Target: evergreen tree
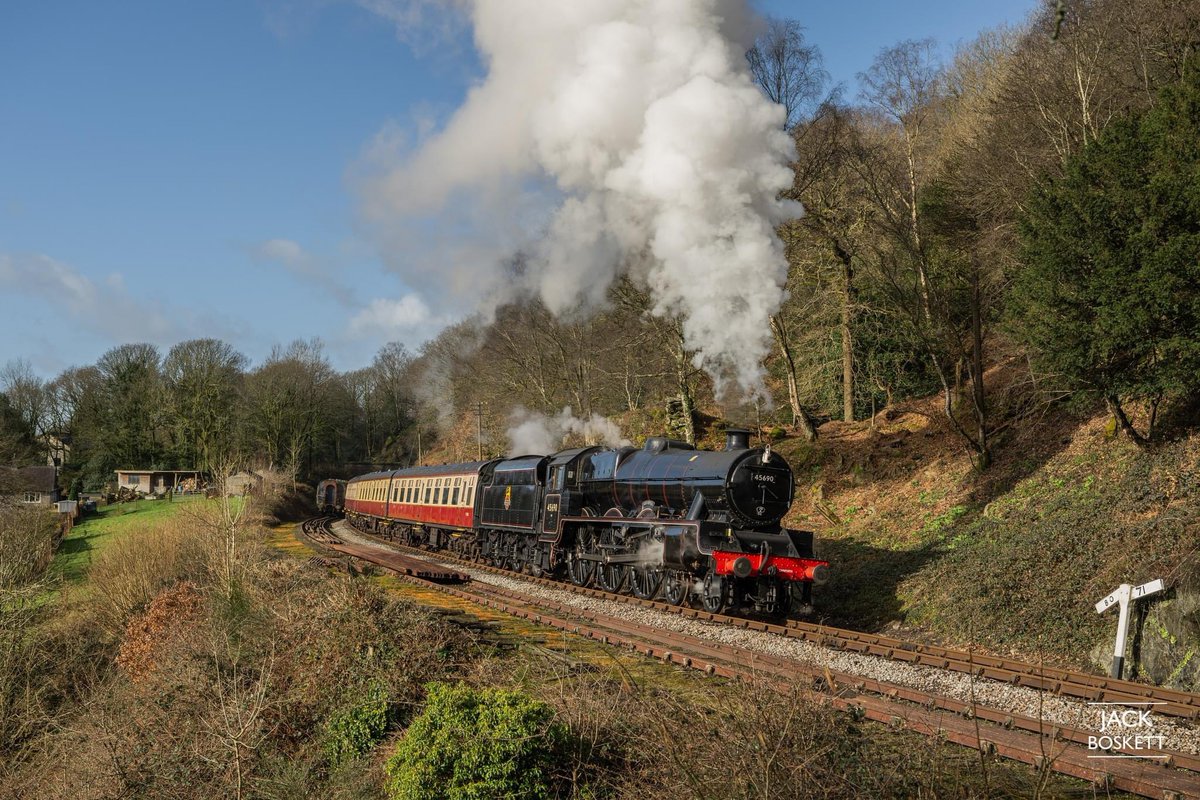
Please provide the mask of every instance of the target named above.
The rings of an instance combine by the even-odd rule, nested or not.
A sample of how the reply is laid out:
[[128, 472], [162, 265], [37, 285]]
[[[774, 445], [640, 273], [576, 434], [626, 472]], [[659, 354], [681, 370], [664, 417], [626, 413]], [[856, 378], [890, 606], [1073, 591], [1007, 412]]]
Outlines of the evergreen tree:
[[1021, 223], [1024, 268], [1015, 280], [1012, 305], [1019, 334], [1030, 344], [1043, 367], [1066, 378], [1075, 387], [1103, 398], [1124, 431], [1137, 442], [1145, 438], [1130, 424], [1123, 405], [1132, 400], [1147, 401], [1151, 407], [1150, 430], [1160, 401], [1190, 394], [1200, 387], [1200, 62], [1194, 62], [1182, 81], [1161, 91], [1153, 108], [1112, 122], [1100, 136], [1067, 162], [1063, 177], [1044, 181], [1035, 189]]

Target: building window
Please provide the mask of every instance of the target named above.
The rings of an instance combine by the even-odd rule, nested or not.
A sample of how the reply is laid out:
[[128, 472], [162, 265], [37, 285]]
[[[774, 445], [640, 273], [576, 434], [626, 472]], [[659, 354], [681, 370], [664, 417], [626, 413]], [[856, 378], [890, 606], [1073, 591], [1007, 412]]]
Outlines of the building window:
[[40, 503], [42, 499], [42, 494], [35, 492], [26, 492], [24, 495], [24, 503]]
[[131, 475], [128, 480], [129, 485], [136, 486], [140, 484], [140, 476], [136, 475]]

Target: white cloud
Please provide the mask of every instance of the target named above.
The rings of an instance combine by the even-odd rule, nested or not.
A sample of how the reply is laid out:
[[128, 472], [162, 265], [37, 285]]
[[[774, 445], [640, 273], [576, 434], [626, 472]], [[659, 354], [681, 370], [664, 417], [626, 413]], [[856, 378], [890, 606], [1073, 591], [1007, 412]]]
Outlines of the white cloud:
[[289, 266], [295, 266], [304, 264], [310, 260], [309, 256], [299, 244], [291, 240], [285, 239], [271, 239], [260, 243], [252, 249], [254, 254], [261, 260], [279, 262]]
[[356, 337], [375, 337], [387, 340], [410, 340], [415, 336], [420, 336], [436, 327], [440, 329], [448, 320], [435, 318], [426, 302], [418, 295], [410, 293], [398, 299], [377, 298], [351, 318], [348, 328], [349, 335]]
[[0, 288], [8, 295], [25, 295], [42, 299], [67, 316], [80, 327], [114, 342], [145, 341], [160, 344], [177, 341], [199, 335], [209, 336], [225, 334], [231, 338], [237, 333], [223, 322], [198, 317], [194, 312], [165, 306], [157, 301], [139, 299], [128, 291], [121, 273], [112, 273], [98, 284], [71, 266], [43, 254], [24, 255], [0, 253]]
[[354, 305], [353, 293], [347, 288], [345, 277], [348, 271], [338, 264], [337, 260], [313, 255], [297, 242], [284, 238], [272, 238], [251, 245], [247, 250], [252, 259], [259, 263], [280, 265], [307, 286], [313, 287], [346, 307]]

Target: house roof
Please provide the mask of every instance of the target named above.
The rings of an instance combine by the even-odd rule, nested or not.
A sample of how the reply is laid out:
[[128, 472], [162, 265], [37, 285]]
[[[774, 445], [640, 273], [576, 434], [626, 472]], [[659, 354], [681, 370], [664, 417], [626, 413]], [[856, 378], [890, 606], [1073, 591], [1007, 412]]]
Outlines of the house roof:
[[12, 486], [13, 491], [31, 491], [52, 494], [56, 491], [56, 479], [57, 475], [56, 468], [52, 466], [29, 466], [16, 469], [9, 467], [3, 468], [13, 475]]

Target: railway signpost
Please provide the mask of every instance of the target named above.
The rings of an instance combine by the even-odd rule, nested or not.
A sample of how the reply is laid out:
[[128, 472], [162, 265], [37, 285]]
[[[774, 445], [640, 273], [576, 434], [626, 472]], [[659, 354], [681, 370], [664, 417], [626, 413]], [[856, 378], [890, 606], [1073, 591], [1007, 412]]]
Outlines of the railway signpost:
[[1130, 607], [1133, 602], [1164, 591], [1164, 583], [1160, 578], [1141, 585], [1121, 584], [1118, 588], [1095, 604], [1097, 613], [1102, 614], [1115, 605], [1119, 605], [1118, 627], [1114, 649], [1114, 657], [1110, 673], [1113, 678], [1121, 678], [1122, 674], [1124, 655], [1130, 619]]

